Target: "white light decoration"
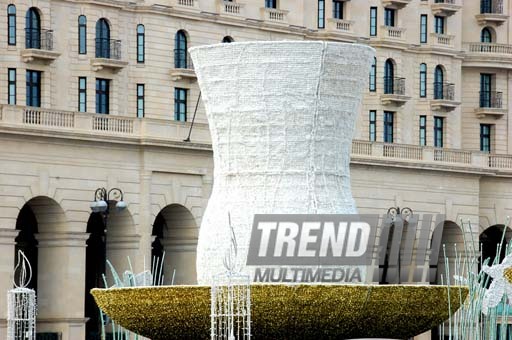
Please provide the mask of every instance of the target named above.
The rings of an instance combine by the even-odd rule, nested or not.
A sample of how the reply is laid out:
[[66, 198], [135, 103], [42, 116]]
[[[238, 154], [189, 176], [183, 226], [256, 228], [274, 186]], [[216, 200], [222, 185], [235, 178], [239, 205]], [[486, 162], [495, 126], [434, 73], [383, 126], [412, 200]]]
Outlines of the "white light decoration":
[[197, 252], [198, 284], [211, 284], [214, 275], [223, 270], [223, 255], [229, 246], [230, 232], [226, 227], [229, 210], [239, 245], [238, 268], [254, 277], [245, 265], [254, 214], [344, 214], [357, 213], [351, 192], [349, 167], [351, 144], [363, 91], [367, 85], [370, 66], [375, 51], [368, 46], [317, 41], [252, 42], [224, 44], [196, 47], [190, 50], [206, 110], [210, 128], [214, 158], [214, 179], [212, 193], [201, 224]]
[[7, 340], [35, 340], [36, 336], [36, 295], [34, 290], [27, 288], [32, 276], [32, 269], [28, 260], [22, 251], [18, 250], [18, 258], [14, 273], [18, 273], [18, 282], [16, 282], [16, 274], [14, 281], [15, 288], [8, 291], [7, 298], [8, 304], [7, 327]]

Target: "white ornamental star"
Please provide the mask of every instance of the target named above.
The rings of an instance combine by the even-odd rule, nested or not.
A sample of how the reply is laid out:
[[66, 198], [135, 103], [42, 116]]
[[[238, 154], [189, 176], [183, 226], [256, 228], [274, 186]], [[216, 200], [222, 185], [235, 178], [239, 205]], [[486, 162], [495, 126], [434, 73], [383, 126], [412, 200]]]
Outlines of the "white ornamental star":
[[487, 315], [489, 308], [494, 308], [499, 304], [504, 294], [509, 297], [512, 297], [512, 284], [507, 277], [512, 274], [512, 255], [509, 255], [503, 260], [501, 264], [496, 264], [491, 267], [487, 265], [483, 266], [482, 270], [490, 276], [493, 280], [490, 286], [485, 293], [482, 304], [482, 312]]

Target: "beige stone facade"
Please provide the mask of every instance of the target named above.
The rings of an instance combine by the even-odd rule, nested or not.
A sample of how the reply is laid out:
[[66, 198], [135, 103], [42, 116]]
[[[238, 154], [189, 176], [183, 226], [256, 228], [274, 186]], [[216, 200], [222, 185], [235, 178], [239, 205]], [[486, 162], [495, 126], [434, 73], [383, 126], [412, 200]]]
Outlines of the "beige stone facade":
[[[377, 49], [375, 91], [366, 92], [353, 145], [351, 184], [359, 211], [385, 213], [390, 206], [407, 206], [419, 213], [443, 213], [454, 223], [471, 220], [474, 231], [480, 234], [490, 226], [502, 224], [512, 211], [512, 121], [508, 116], [512, 108], [512, 33], [510, 0], [402, 0], [340, 1], [344, 18], [334, 19], [333, 0], [325, 0], [325, 28], [318, 28], [318, 0], [276, 0], [276, 9], [265, 8], [265, 0], [72, 1], [15, 0], [15, 45], [8, 35], [10, 2], [2, 0], [0, 14], [0, 55], [0, 138], [1, 142], [0, 213], [0, 339], [5, 335], [6, 291], [11, 288], [16, 239], [25, 230], [24, 240], [34, 237], [37, 251], [38, 332], [60, 332], [64, 340], [85, 339], [86, 327], [85, 298], [87, 256], [93, 259], [91, 234], [101, 236], [102, 225], [88, 208], [97, 187], [122, 188], [128, 208], [121, 213], [112, 210], [107, 222], [107, 255], [117, 268], [127, 269], [126, 256], [130, 256], [136, 272], [150, 266], [152, 243], [157, 235], [161, 246], [166, 252], [166, 283], [176, 268], [175, 283], [194, 283], [197, 234], [212, 183], [212, 158], [207, 121], [200, 101], [190, 140], [186, 142], [199, 93], [191, 63], [175, 62], [176, 34], [182, 29], [188, 47], [221, 42], [227, 36], [235, 41], [320, 39], [369, 44]], [[107, 101], [109, 115], [97, 115], [96, 79], [108, 80]], [[30, 7], [39, 16], [41, 33], [27, 44], [26, 15]], [[103, 17], [109, 28], [107, 54], [98, 54], [96, 24]], [[186, 89], [186, 122], [175, 121], [175, 88]], [[137, 62], [137, 25], [144, 25], [144, 62]], [[80, 54], [79, 15], [86, 16], [86, 53]], [[434, 143], [434, 117], [443, 118], [442, 148]], [[137, 84], [144, 84], [144, 118], [137, 118]], [[481, 124], [489, 125], [490, 153], [481, 151]], [[40, 85], [26, 86], [27, 70], [40, 72]], [[438, 65], [443, 74], [441, 95], [436, 95], [435, 70]], [[426, 116], [426, 145], [420, 145], [420, 116]], [[370, 141], [370, 111], [375, 110], [375, 141]], [[15, 94], [9, 84], [9, 69], [16, 69]], [[384, 126], [384, 111], [392, 113], [393, 125]], [[489, 31], [491, 42], [481, 42], [484, 27]], [[385, 7], [396, 11], [385, 14], [393, 25], [384, 26]], [[79, 89], [79, 77], [86, 77], [85, 91]], [[40, 107], [29, 107], [28, 97], [40, 102]], [[384, 134], [392, 131], [392, 143], [384, 143]], [[420, 73], [421, 63], [426, 65], [424, 85]], [[371, 21], [371, 7], [376, 7], [376, 24]], [[426, 15], [426, 31], [421, 30], [421, 15]], [[489, 86], [482, 85], [482, 74], [488, 74]], [[394, 72], [385, 74], [387, 60]], [[420, 94], [425, 85], [425, 98]], [[36, 94], [27, 94], [28, 87]]]

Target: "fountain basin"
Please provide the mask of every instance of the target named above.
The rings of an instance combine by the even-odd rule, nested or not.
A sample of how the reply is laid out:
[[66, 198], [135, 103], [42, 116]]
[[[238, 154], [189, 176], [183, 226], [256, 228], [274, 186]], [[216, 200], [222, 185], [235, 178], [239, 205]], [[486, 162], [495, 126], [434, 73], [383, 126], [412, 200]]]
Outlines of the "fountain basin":
[[[468, 293], [468, 287], [459, 286], [405, 285], [256, 285], [251, 286], [252, 335], [254, 339], [312, 339], [387, 338], [404, 339], [420, 334], [442, 323], [460, 307], [460, 301], [464, 301]], [[99, 307], [117, 323], [129, 330], [154, 340], [187, 339], [210, 339], [210, 286], [163, 286], [161, 287], [146, 287], [107, 289], [95, 289], [91, 291]]]

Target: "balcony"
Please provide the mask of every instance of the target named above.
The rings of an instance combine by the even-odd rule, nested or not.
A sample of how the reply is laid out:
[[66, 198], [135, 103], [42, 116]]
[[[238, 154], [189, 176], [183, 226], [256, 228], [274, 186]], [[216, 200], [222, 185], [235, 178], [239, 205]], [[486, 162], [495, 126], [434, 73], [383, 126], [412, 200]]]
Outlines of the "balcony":
[[509, 18], [508, 14], [504, 13], [503, 4], [503, 0], [481, 0], [480, 5], [480, 14], [476, 15], [476, 18], [479, 24], [484, 25], [492, 24], [497, 25], [501, 25]]
[[332, 39], [335, 40], [351, 42], [356, 42], [357, 38], [353, 30], [353, 21], [349, 20], [340, 19], [332, 18], [328, 18], [327, 21], [326, 30], [319, 30], [317, 34], [322, 37], [322, 39], [328, 40]]
[[60, 56], [60, 53], [54, 51], [54, 47], [53, 30], [27, 29], [25, 31], [25, 49], [22, 50], [20, 54], [24, 63], [28, 63], [35, 62], [50, 63]]
[[198, 0], [172, 0], [170, 5], [174, 8], [187, 11], [199, 11], [199, 7]]
[[479, 107], [475, 109], [475, 114], [476, 112], [478, 118], [492, 117], [497, 118], [501, 117], [507, 113], [507, 109], [503, 107], [503, 93], [495, 91], [479, 91]]
[[183, 79], [194, 80], [196, 79], [196, 75], [192, 61], [187, 51], [182, 49], [174, 49], [174, 68], [171, 69], [171, 77], [173, 81], [178, 81]]
[[434, 95], [433, 100], [430, 102], [432, 111], [453, 111], [456, 107], [460, 105], [460, 102], [456, 102], [454, 92], [455, 94], [455, 85], [451, 83], [447, 83], [435, 82], [433, 87], [434, 91]]
[[454, 47], [453, 43], [454, 39], [454, 35], [449, 35], [437, 33], [431, 33], [430, 35], [431, 43], [434, 47], [451, 49]]
[[397, 9], [401, 9], [408, 5], [408, 4], [412, 2], [412, 0], [382, 0], [382, 3], [383, 7], [388, 8]]
[[242, 12], [245, 4], [241, 4], [233, 1], [229, 1], [219, 0], [218, 3], [218, 12], [219, 12], [221, 16], [232, 17], [237, 17], [241, 18], [243, 17], [243, 13]]
[[458, 5], [456, 0], [435, 0], [435, 1], [431, 6], [432, 11], [433, 15], [438, 16], [445, 16], [445, 17], [454, 15], [458, 11], [463, 7], [459, 3]]
[[411, 98], [405, 95], [405, 78], [391, 77], [384, 77], [384, 93], [381, 97], [381, 101], [383, 105], [390, 105], [401, 106], [405, 104], [405, 103]]
[[288, 24], [288, 20], [287, 16], [289, 11], [273, 8], [269, 8], [265, 7], [260, 9], [261, 13], [261, 17], [263, 21], [267, 23], [278, 24], [282, 24], [286, 25]]
[[94, 71], [98, 71], [106, 69], [117, 72], [123, 68], [128, 65], [128, 62], [122, 60], [121, 47], [122, 49], [121, 41], [119, 40], [96, 38], [95, 43], [96, 50], [95, 51], [95, 58], [91, 59], [91, 64]]
[[111, 115], [88, 113], [83, 113], [59, 110], [8, 105], [2, 105], [0, 109], [0, 130], [7, 130], [11, 133], [45, 136], [52, 138], [65, 138], [97, 141], [100, 135], [102, 141], [106, 142], [110, 141], [131, 144], [170, 146], [207, 150], [211, 150], [211, 140], [207, 124], [195, 123], [191, 136], [192, 143], [184, 143], [183, 140], [187, 138], [190, 128], [190, 122], [179, 122], [161, 119], [140, 118]]
[[378, 36], [376, 41], [374, 37], [371, 38], [371, 46], [385, 47], [405, 49], [409, 46], [406, 41], [405, 32], [407, 31], [403, 28], [391, 26], [382, 25], [378, 31]]
[[497, 68], [512, 69], [512, 45], [492, 43], [483, 43], [480, 42], [476, 43], [464, 43], [465, 56], [463, 62], [463, 67], [490, 67]]

